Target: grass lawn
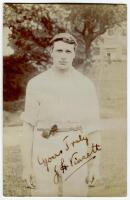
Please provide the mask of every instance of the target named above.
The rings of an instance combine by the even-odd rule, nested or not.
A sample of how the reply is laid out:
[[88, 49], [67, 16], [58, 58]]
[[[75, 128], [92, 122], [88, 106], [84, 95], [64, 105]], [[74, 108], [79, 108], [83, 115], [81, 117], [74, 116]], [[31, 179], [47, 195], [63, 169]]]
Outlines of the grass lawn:
[[[90, 188], [89, 191], [88, 196], [126, 196], [127, 164], [127, 146], [126, 122], [124, 128], [112, 128], [112, 126], [108, 126], [106, 130], [102, 134], [102, 142], [103, 146], [102, 153], [102, 159], [100, 167], [102, 176], [102, 181], [96, 186], [98, 187]], [[4, 107], [6, 111], [3, 116], [4, 126], [5, 124], [4, 131], [4, 171], [3, 192], [5, 196], [31, 196], [30, 190], [25, 188], [21, 179], [22, 169], [22, 164], [20, 150], [20, 139], [19, 134], [21, 134], [21, 123], [20, 114], [23, 109], [24, 105], [24, 100], [13, 102], [5, 102]], [[95, 70], [96, 77], [92, 79], [95, 80], [97, 91], [99, 97], [100, 109], [101, 117], [105, 119], [118, 118], [126, 118], [126, 97], [127, 93], [126, 88], [126, 62], [117, 62], [112, 64], [108, 66], [103, 66], [103, 70], [101, 78], [97, 77], [97, 73], [99, 70], [100, 66], [97, 66], [97, 72]], [[120, 125], [120, 122], [117, 123]], [[95, 79], [98, 78], [99, 80]]]
[[[98, 187], [90, 188], [89, 191], [88, 196], [125, 196], [126, 194], [126, 177], [127, 179], [126, 170], [126, 130], [121, 129], [119, 129], [114, 130], [108, 130], [102, 133], [103, 144], [102, 155], [102, 159], [100, 168], [102, 176], [102, 182], [101, 182], [96, 186]], [[21, 130], [20, 126], [16, 127], [5, 127], [4, 142], [4, 173], [3, 192], [5, 196], [29, 196], [31, 195], [30, 190], [25, 188], [21, 179], [22, 169], [22, 163], [21, 158], [20, 145], [18, 144], [20, 141], [20, 136], [19, 138], [19, 142], [17, 138]], [[13, 145], [9, 144], [14, 140], [15, 137], [16, 144], [12, 142]], [[13, 134], [8, 134], [11, 132]], [[10, 140], [8, 138], [12, 137]]]

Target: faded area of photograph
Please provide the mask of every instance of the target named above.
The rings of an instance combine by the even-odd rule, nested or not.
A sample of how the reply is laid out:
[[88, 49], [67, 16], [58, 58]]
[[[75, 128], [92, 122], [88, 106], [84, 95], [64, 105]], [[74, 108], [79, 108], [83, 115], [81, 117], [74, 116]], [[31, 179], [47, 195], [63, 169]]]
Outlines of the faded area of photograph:
[[97, 186], [89, 188], [88, 195], [93, 197], [104, 196], [108, 197], [117, 196], [126, 196], [127, 192], [127, 123], [126, 125], [127, 117], [127, 9], [126, 5], [92, 4], [20, 4], [6, 3], [4, 6], [3, 21], [4, 19], [3, 30], [3, 109], [3, 124], [4, 128], [3, 137], [3, 196], [31, 196], [31, 192], [29, 188], [25, 188], [21, 177], [22, 173], [22, 162], [20, 144], [21, 146], [22, 126], [21, 113], [24, 111], [26, 87], [29, 80], [36, 75], [49, 69], [51, 65], [51, 61], [49, 53], [49, 40], [56, 34], [62, 32], [71, 32], [78, 40], [78, 46], [79, 46], [74, 64], [75, 69], [76, 69], [88, 77], [94, 82], [97, 92], [100, 108], [100, 114], [102, 125], [102, 142], [103, 146], [100, 167], [102, 178]]

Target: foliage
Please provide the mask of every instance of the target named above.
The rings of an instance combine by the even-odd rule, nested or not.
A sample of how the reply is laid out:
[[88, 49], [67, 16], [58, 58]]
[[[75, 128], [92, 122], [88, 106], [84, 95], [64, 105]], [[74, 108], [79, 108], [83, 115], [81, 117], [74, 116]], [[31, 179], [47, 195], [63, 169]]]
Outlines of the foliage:
[[[58, 32], [66, 31], [65, 30], [62, 26], [66, 13], [60, 10], [58, 5], [53, 5], [38, 4], [40, 5], [34, 4], [5, 4], [4, 11], [4, 24], [10, 28], [12, 32], [9, 39], [10, 41], [10, 45], [14, 48], [17, 55], [24, 56], [26, 57], [27, 61], [37, 61], [38, 64], [41, 63], [45, 66], [49, 58], [49, 54], [47, 50], [45, 49], [48, 47], [50, 39]], [[57, 16], [60, 17], [60, 21], [58, 23]]]
[[[91, 44], [92, 41], [102, 34], [104, 34], [107, 30], [108, 29], [113, 27], [118, 24], [119, 26], [122, 21], [126, 20], [126, 7], [125, 5], [121, 5], [115, 4], [117, 5], [101, 4], [93, 4], [95, 5], [89, 4], [85, 4], [83, 8], [83, 5], [81, 4], [70, 5], [71, 11], [71, 15], [70, 13], [69, 20], [70, 20], [72, 25], [72, 29], [74, 32], [78, 32], [83, 38], [85, 42], [86, 46], [86, 50], [90, 48]], [[77, 14], [78, 12], [78, 16]]]
[[44, 70], [46, 70], [51, 61], [49, 51], [49, 42], [52, 37], [57, 33], [66, 31], [72, 33], [78, 40], [79, 47], [77, 53], [77, 58], [74, 63], [76, 68], [85, 68], [91, 64], [91, 55], [90, 48], [92, 43], [96, 38], [105, 33], [108, 29], [120, 24], [122, 21], [126, 20], [126, 5], [112, 4], [26, 4], [4, 3], [4, 26], [10, 27], [11, 33], [9, 36], [9, 42], [10, 46], [14, 49], [14, 55], [4, 58], [4, 100], [15, 100], [24, 96], [25, 92], [25, 86], [31, 74], [37, 71], [36, 68], [38, 66], [42, 66]]
[[17, 57], [11, 56], [9, 57], [4, 57], [4, 68], [3, 85], [3, 95], [4, 101], [11, 101], [16, 100], [25, 96], [25, 88], [27, 83], [30, 78], [38, 73], [37, 71], [32, 65], [28, 64], [24, 58], [25, 57]]
[[10, 45], [14, 48], [17, 55], [25, 55], [27, 60], [37, 61], [37, 63], [41, 63], [45, 66], [49, 59], [49, 54], [47, 50], [50, 40], [56, 33], [61, 32], [68, 31], [74, 34], [78, 38], [79, 42], [79, 46], [82, 47], [80, 56], [84, 61], [86, 54], [89, 54], [89, 51], [92, 41], [102, 34], [106, 32], [107, 29], [112, 28], [116, 24], [120, 25], [122, 21], [126, 20], [126, 5], [122, 5], [96, 4], [48, 4], [8, 4], [10, 3], [4, 5], [4, 24], [11, 28], [12, 32], [10, 36]]

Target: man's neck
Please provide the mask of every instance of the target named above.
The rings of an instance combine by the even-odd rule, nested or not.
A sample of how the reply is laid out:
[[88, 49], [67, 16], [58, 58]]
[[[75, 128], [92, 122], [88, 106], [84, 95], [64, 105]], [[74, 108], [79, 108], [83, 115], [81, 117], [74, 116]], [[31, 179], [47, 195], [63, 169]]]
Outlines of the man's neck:
[[51, 70], [53, 71], [54, 75], [60, 78], [65, 78], [69, 77], [73, 69], [73, 66], [70, 67], [66, 69], [60, 69], [56, 67], [53, 65], [52, 64]]

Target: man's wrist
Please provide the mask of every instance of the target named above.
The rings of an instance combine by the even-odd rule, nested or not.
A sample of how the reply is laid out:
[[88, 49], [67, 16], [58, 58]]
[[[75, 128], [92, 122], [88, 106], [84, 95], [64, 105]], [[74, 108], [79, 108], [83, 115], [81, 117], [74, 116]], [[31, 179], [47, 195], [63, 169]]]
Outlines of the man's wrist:
[[96, 157], [91, 164], [90, 168], [91, 167], [93, 169], [99, 169], [100, 163], [98, 159]]

